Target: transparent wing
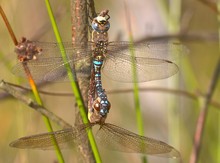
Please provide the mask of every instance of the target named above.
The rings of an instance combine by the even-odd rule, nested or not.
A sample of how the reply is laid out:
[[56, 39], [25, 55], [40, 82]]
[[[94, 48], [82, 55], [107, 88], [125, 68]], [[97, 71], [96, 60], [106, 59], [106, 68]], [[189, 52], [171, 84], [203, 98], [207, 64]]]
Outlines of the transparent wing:
[[167, 78], [177, 73], [178, 71], [178, 66], [174, 63], [168, 60], [164, 60], [152, 58], [136, 57], [134, 59], [134, 65], [133, 65], [132, 64], [132, 60], [130, 56], [126, 55], [123, 55], [123, 58], [119, 58], [120, 53], [117, 57], [118, 58], [109, 56], [108, 55], [104, 63], [103, 72], [106, 76], [114, 80], [124, 82], [133, 82], [134, 80], [133, 69], [132, 65], [135, 67], [137, 80], [139, 82], [144, 82], [153, 80], [157, 80]]
[[[86, 47], [81, 47], [78, 45], [72, 46], [72, 44], [70, 43], [64, 43], [66, 53], [68, 58], [68, 62], [64, 63], [60, 53], [60, 51], [57, 43], [53, 43], [35, 42], [36, 45], [42, 48], [42, 54], [35, 60], [30, 60], [26, 62], [27, 65], [35, 81], [68, 81], [67, 73], [65, 67], [65, 63], [69, 63], [73, 72], [76, 73], [78, 72], [74, 69], [74, 64], [76, 63], [80, 63], [81, 65], [85, 65], [85, 62], [89, 61], [91, 57], [91, 51], [89, 45]], [[21, 77], [26, 77], [26, 75], [23, 69], [22, 63], [18, 63], [17, 65], [13, 67], [12, 72], [14, 74]], [[81, 73], [90, 73], [88, 69], [84, 70], [82, 68], [77, 70]]]
[[154, 139], [138, 135], [120, 127], [111, 124], [105, 123], [97, 133], [97, 141], [102, 145], [109, 149], [124, 152], [140, 153], [153, 155], [157, 155], [163, 157], [173, 158], [177, 158], [181, 156], [180, 155], [179, 153], [176, 149], [169, 145], [161, 141]]
[[[114, 42], [109, 44], [108, 52], [106, 58], [103, 69], [104, 74], [109, 77], [116, 81], [129, 82], [133, 82], [133, 74], [132, 61], [136, 69], [136, 75], [139, 82], [143, 82], [167, 78], [177, 73], [178, 71], [178, 65], [174, 62], [184, 54], [188, 53], [188, 49], [184, 46], [180, 44], [168, 43], [152, 43], [154, 42], [148, 43], [135, 43], [132, 45], [128, 42], [118, 42], [116, 43]], [[131, 51], [134, 55], [134, 59], [131, 58]]]
[[73, 147], [78, 143], [79, 139], [84, 139], [86, 136], [86, 128], [91, 126], [82, 125], [75, 128], [75, 127], [62, 130], [49, 133], [46, 133], [35, 135], [24, 137], [21, 138], [10, 143], [10, 146], [13, 147], [24, 149], [38, 149], [49, 150], [54, 149], [54, 145], [52, 137], [53, 135], [56, 139], [57, 143], [58, 143], [60, 148], [68, 148]]
[[[73, 46], [72, 42], [63, 42], [64, 48], [67, 54], [66, 55], [70, 58], [72, 58], [74, 55], [75, 59], [77, 57], [77, 53], [79, 54], [80, 52], [80, 56], [87, 56], [90, 51], [91, 51], [91, 46], [95, 43], [89, 42], [88, 41], [87, 45], [81, 44], [74, 44]], [[48, 58], [59, 57], [61, 56], [60, 51], [59, 44], [54, 42], [41, 42], [35, 41], [37, 42], [33, 42], [36, 46], [42, 49], [42, 55], [39, 57], [44, 58]]]
[[135, 57], [158, 58], [156, 59], [172, 60], [170, 61], [178, 60], [181, 56], [189, 53], [189, 49], [187, 47], [180, 43], [176, 42], [156, 41], [154, 42], [144, 42], [138, 43], [134, 42], [132, 45], [130, 42], [123, 41], [119, 41], [121, 42], [110, 42], [108, 46], [108, 50], [111, 51], [113, 56], [117, 57], [117, 53], [121, 53], [123, 54], [130, 55], [132, 50], [133, 51], [135, 52]]
[[[39, 59], [26, 62], [28, 69], [29, 67], [30, 72], [33, 77], [35, 81], [51, 81], [57, 78], [64, 76], [66, 73], [65, 69], [60, 68], [61, 69], [57, 69], [57, 67], [62, 67], [64, 64], [61, 57], [56, 57], [58, 58], [39, 58]], [[14, 74], [17, 76], [25, 78], [26, 76], [22, 63], [19, 63], [13, 67], [12, 72]], [[57, 70], [56, 77], [54, 73], [50, 75], [51, 72], [55, 71], [56, 68]], [[64, 65], [63, 67], [64, 68]]]

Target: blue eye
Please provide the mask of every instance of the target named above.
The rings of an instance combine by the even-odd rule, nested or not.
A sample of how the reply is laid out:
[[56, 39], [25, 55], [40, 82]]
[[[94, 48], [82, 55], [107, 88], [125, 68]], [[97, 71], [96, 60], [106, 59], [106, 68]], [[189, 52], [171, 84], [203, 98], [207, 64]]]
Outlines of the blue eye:
[[96, 31], [98, 30], [98, 23], [94, 23], [93, 21], [92, 25], [92, 29]]
[[106, 31], [108, 31], [110, 27], [110, 23], [108, 21], [105, 25]]
[[93, 21], [92, 24], [92, 29], [100, 33], [107, 32], [108, 31], [110, 27], [110, 23], [107, 21], [103, 22]]

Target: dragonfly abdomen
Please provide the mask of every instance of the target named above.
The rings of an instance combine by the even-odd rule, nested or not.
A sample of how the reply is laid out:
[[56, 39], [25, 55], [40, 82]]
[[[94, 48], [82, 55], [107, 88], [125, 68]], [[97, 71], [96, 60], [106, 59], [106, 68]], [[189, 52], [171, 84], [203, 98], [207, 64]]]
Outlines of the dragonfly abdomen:
[[100, 112], [101, 116], [106, 116], [109, 111], [110, 107], [110, 103], [107, 98], [107, 94], [106, 96], [105, 91], [102, 87], [101, 76], [101, 68], [103, 64], [103, 61], [101, 60], [95, 60], [94, 58], [93, 62], [95, 77], [95, 82], [96, 92], [99, 99], [100, 97]]

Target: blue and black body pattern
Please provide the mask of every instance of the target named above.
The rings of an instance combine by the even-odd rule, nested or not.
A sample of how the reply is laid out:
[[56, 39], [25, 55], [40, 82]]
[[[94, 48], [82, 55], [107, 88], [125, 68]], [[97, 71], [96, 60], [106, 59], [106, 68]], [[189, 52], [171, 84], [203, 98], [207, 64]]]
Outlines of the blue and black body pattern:
[[95, 86], [97, 95], [100, 99], [100, 115], [102, 116], [106, 116], [109, 111], [110, 107], [110, 103], [107, 98], [107, 96], [104, 89], [102, 88], [101, 75], [101, 69], [103, 62], [102, 60], [95, 60], [94, 58], [93, 62], [95, 78]]
[[108, 10], [103, 10], [97, 17], [93, 19], [92, 25], [91, 25], [93, 29], [92, 34], [92, 42], [94, 43], [92, 48], [93, 50], [93, 72], [95, 83], [94, 81], [95, 87], [95, 92], [97, 96], [94, 100], [93, 98], [94, 103], [93, 108], [94, 109], [98, 112], [101, 117], [106, 117], [109, 111], [110, 107], [110, 103], [107, 98], [105, 91], [102, 87], [101, 74], [101, 70], [103, 63], [103, 61], [107, 52], [108, 40], [108, 35], [107, 31], [109, 30], [110, 26], [110, 24], [108, 20], [110, 18], [108, 14]]

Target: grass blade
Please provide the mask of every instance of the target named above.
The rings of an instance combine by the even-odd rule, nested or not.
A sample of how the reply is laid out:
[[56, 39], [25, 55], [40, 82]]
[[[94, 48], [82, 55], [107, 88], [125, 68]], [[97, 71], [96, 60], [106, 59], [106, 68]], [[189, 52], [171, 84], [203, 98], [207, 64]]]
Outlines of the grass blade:
[[[78, 84], [75, 80], [74, 82], [74, 77], [72, 73], [70, 65], [69, 65], [65, 51], [65, 49], [62, 43], [62, 41], [57, 25], [53, 14], [49, 0], [45, 0], [46, 5], [48, 13], [50, 18], [57, 42], [58, 42], [62, 58], [63, 58], [64, 63], [66, 63], [65, 65], [68, 75], [72, 89], [76, 99], [77, 104], [79, 108], [81, 117], [82, 117], [83, 123], [85, 124], [89, 123], [85, 109], [85, 108], [81, 94], [79, 89]], [[93, 134], [91, 129], [88, 129], [88, 136], [93, 153], [95, 157], [95, 159], [97, 163], [101, 162], [101, 158], [95, 141]]]
[[[130, 45], [129, 44], [129, 49], [132, 61], [132, 66], [133, 84], [133, 90], [135, 106], [136, 118], [138, 130], [138, 134], [142, 136], [144, 136], [144, 127], [142, 114], [141, 109], [140, 102], [139, 91], [138, 84], [137, 73], [137, 69], [135, 63], [135, 54], [134, 47], [133, 42], [134, 44], [133, 38], [131, 26], [130, 19], [130, 17], [128, 9], [126, 3], [125, 4], [125, 9], [127, 21], [128, 32]], [[147, 163], [147, 158], [144, 154], [143, 156], [141, 156], [142, 163]]]
[[[33, 93], [36, 100], [39, 105], [43, 106], [43, 103], [41, 99], [36, 85], [29, 70], [28, 66], [24, 63], [22, 63], [23, 67], [28, 79], [30, 85]], [[16, 47], [17, 44], [18, 46], [18, 42], [14, 33], [3, 10], [1, 6], [0, 7], [0, 12], [5, 23], [13, 41]], [[54, 137], [52, 137], [52, 141], [53, 141], [56, 154], [58, 159], [60, 163], [64, 163], [64, 160], [60, 149]], [[48, 131], [49, 132], [53, 132], [52, 126], [48, 117], [47, 116], [43, 116], [43, 120], [45, 124]]]

